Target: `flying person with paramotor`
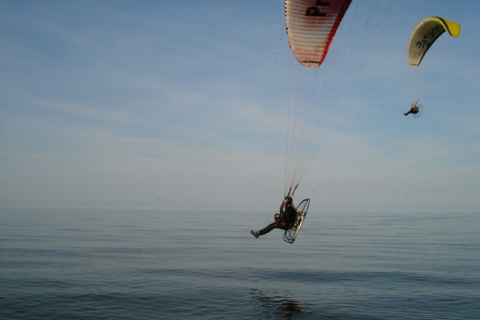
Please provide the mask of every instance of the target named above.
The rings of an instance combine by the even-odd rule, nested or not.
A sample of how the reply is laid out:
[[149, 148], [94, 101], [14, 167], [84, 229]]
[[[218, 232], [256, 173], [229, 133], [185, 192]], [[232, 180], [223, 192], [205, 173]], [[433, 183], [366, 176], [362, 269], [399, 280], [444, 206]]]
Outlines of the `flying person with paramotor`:
[[421, 111], [421, 104], [418, 104], [418, 101], [414, 102], [413, 102], [409, 111], [403, 114], [406, 116], [410, 115], [408, 114], [412, 114], [415, 116], [413, 117], [418, 117], [420, 115]]
[[[295, 207], [291, 199], [310, 165], [314, 163], [314, 159], [320, 148], [320, 143], [327, 131], [327, 124], [334, 110], [351, 91], [352, 81], [344, 81], [352, 74], [356, 74], [362, 64], [354, 58], [362, 56], [362, 48], [367, 48], [367, 40], [386, 15], [390, 6], [390, 1], [381, 0], [361, 1], [343, 0], [284, 0], [285, 28], [291, 53], [298, 63], [290, 64], [288, 83], [288, 110], [286, 130], [285, 173], [284, 197], [280, 212], [275, 215], [275, 221], [259, 231], [251, 230], [251, 234], [257, 238], [277, 228], [284, 230], [283, 241], [294, 243], [302, 227], [309, 207], [310, 199], [304, 199]], [[369, 59], [360, 59], [365, 62]], [[340, 35], [336, 36], [338, 30]]]
[[293, 243], [296, 239], [303, 225], [310, 203], [310, 199], [303, 199], [296, 208], [293, 204], [293, 196], [287, 195], [282, 202], [282, 204], [278, 213], [274, 215], [274, 221], [262, 229], [257, 231], [251, 230], [251, 234], [256, 238], [268, 233], [274, 229], [279, 229], [284, 230], [283, 240], [289, 243]]
[[293, 205], [293, 200], [291, 196], [286, 196], [283, 201], [280, 207], [279, 213], [274, 215], [274, 219], [275, 221], [271, 223], [264, 228], [258, 231], [251, 230], [251, 234], [257, 238], [260, 236], [268, 233], [274, 229], [277, 228], [284, 230], [290, 229], [293, 225], [293, 222], [296, 221], [296, 213], [295, 209]]
[[[459, 37], [461, 28], [460, 24], [440, 17], [431, 16], [423, 19], [416, 25], [410, 36], [407, 46], [406, 54], [409, 65], [415, 68], [419, 68], [427, 52], [442, 34], [446, 31], [450, 36], [455, 38]], [[404, 113], [405, 116], [412, 114], [415, 118], [419, 117], [422, 111], [422, 105], [418, 103], [418, 99], [416, 102], [412, 103], [411, 108], [408, 112]], [[415, 93], [415, 98], [419, 98], [419, 93]], [[415, 88], [416, 92], [421, 89]]]
[[[275, 221], [258, 231], [251, 230], [251, 234], [257, 238], [277, 228], [285, 231], [283, 239], [290, 244], [294, 242], [302, 226], [310, 203], [309, 199], [302, 200], [296, 209], [293, 205], [293, 195], [311, 160], [315, 146], [310, 144], [315, 141], [314, 137], [316, 133], [315, 124], [318, 124], [318, 111], [321, 107], [308, 98], [317, 96], [319, 86], [305, 79], [299, 83], [295, 97], [300, 97], [311, 88], [311, 95], [306, 94], [303, 98], [307, 100], [295, 99], [298, 104], [293, 107], [295, 114], [294, 119], [287, 130], [286, 175], [284, 198], [279, 213], [274, 215]], [[286, 30], [290, 49], [302, 69], [310, 69], [301, 71], [302, 79], [309, 74], [314, 79], [318, 79], [318, 70], [323, 63], [328, 53], [331, 43], [352, 0], [332, 0], [328, 1], [308, 0], [284, 0]], [[313, 115], [317, 115], [316, 119]]]

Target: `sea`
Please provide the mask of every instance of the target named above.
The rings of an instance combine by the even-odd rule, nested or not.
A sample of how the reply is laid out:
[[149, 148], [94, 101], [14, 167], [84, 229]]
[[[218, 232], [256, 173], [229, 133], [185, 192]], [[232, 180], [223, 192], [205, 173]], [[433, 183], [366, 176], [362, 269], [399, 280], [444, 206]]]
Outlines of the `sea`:
[[0, 319], [328, 319], [480, 319], [480, 212], [420, 212], [316, 211], [311, 207], [302, 230], [292, 245], [282, 240], [283, 231], [275, 230], [257, 239], [250, 234], [250, 229], [259, 229], [272, 221], [273, 211], [239, 210], [95, 208], [54, 208], [0, 207]]

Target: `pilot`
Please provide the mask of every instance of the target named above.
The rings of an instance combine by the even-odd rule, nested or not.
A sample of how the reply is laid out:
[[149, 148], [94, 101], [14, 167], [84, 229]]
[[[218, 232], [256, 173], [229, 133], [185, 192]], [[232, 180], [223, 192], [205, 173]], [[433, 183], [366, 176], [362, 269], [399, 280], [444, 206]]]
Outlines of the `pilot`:
[[418, 114], [419, 110], [419, 107], [417, 105], [418, 101], [417, 101], [413, 103], [412, 103], [411, 107], [409, 111], [403, 114], [406, 116], [410, 114]]
[[286, 196], [284, 199], [280, 208], [280, 213], [275, 215], [275, 221], [271, 223], [264, 228], [258, 231], [251, 230], [251, 234], [257, 238], [260, 236], [270, 232], [271, 231], [276, 228], [279, 228], [285, 230], [289, 229], [291, 225], [296, 219], [296, 212], [293, 206], [293, 200], [291, 196]]

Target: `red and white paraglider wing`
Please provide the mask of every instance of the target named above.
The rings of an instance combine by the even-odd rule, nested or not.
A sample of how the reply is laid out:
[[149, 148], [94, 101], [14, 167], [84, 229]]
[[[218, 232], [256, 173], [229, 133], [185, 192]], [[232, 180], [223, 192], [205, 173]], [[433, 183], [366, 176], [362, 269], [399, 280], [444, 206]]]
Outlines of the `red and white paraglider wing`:
[[318, 68], [324, 60], [328, 52], [329, 48], [343, 17], [352, 0], [285, 0], [285, 8], [286, 26], [290, 47], [296, 59], [303, 65], [309, 67]]

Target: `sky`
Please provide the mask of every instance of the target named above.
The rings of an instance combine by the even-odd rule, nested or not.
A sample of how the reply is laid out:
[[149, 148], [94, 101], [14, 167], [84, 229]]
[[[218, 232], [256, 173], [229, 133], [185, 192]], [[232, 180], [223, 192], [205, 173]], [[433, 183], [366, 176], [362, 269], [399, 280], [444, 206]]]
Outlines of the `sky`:
[[[11, 206], [89, 206], [153, 208], [275, 209], [283, 198], [285, 174], [285, 142], [288, 112], [289, 71], [295, 61], [288, 46], [282, 0], [253, 1], [43, 1], [0, 0], [0, 204]], [[320, 148], [297, 190], [295, 199], [311, 198], [316, 210], [451, 210], [480, 210], [480, 32], [478, 1], [398, 0], [391, 3], [364, 54], [365, 68], [355, 70], [346, 81], [355, 82], [343, 96], [325, 126]], [[419, 79], [406, 62], [405, 48], [410, 33], [420, 20], [433, 14], [462, 24], [461, 37], [454, 39], [444, 35], [428, 53], [430, 58]], [[424, 110], [419, 118], [405, 117], [415, 91], [420, 91]]]

